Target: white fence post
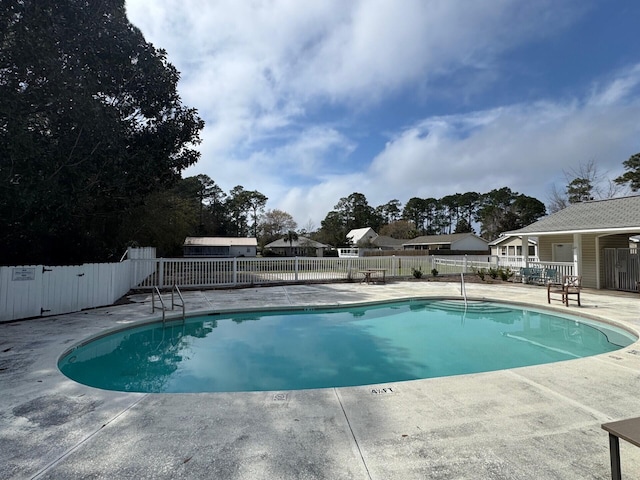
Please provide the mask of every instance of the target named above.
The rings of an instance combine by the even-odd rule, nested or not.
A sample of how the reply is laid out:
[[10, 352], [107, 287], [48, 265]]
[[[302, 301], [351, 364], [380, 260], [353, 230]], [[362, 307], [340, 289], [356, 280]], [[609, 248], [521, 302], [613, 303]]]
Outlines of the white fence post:
[[294, 275], [295, 281], [298, 281], [299, 277], [298, 275], [299, 271], [299, 261], [298, 257], [295, 257], [294, 266]]
[[164, 280], [164, 266], [165, 266], [164, 262], [164, 258], [160, 258], [161, 259], [158, 259], [159, 263], [158, 270], [158, 277], [157, 282], [158, 288], [163, 288]]
[[232, 267], [233, 271], [232, 280], [233, 285], [237, 285], [238, 272], [237, 267], [238, 267], [237, 262], [237, 257], [234, 257], [233, 260]]

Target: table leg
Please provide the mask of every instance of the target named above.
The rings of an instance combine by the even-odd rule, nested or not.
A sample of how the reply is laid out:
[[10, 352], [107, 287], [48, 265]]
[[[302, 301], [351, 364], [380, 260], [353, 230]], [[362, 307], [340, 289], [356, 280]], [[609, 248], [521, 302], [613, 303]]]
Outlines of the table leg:
[[611, 470], [612, 480], [621, 480], [620, 454], [619, 445], [619, 438], [609, 432], [610, 454]]

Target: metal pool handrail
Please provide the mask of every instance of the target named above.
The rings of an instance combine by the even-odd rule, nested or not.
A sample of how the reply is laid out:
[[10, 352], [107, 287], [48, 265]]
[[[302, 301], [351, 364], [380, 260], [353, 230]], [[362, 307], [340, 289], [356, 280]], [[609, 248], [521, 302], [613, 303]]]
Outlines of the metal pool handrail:
[[164, 303], [164, 301], [157, 286], [155, 286], [152, 290], [152, 313], [154, 313], [156, 308], [156, 301], [155, 299], [157, 294], [157, 296], [161, 304], [162, 316], [162, 320], [164, 324], [165, 319], [165, 315], [166, 307]]
[[[177, 285], [174, 285], [171, 292], [171, 310], [174, 310], [175, 306], [182, 306], [182, 320], [184, 321], [186, 317], [186, 313], [185, 302], [181, 292]], [[152, 288], [152, 313], [154, 313], [156, 308], [156, 302], [155, 298], [157, 294], [157, 296], [161, 305], [162, 314], [162, 318], [163, 324], [165, 321], [165, 313], [167, 309], [163, 299], [157, 286]], [[175, 303], [174, 296], [174, 292], [177, 292], [181, 303]]]
[[464, 300], [465, 308], [467, 307], [466, 284], [465, 286], [464, 277], [464, 273], [461, 273], [461, 296], [462, 296]]
[[[182, 316], [183, 322], [185, 319], [185, 302], [181, 292], [178, 286], [174, 285], [172, 289], [171, 295], [172, 311], [174, 306], [181, 306], [182, 308]], [[178, 292], [177, 293], [180, 299], [181, 303], [178, 304], [174, 302], [174, 292]]]

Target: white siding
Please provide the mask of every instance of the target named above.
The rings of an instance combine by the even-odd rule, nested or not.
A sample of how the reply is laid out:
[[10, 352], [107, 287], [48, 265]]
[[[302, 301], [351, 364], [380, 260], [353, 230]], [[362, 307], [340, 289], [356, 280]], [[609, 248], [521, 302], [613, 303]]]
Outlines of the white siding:
[[[71, 266], [30, 266], [0, 267], [0, 322], [43, 315], [53, 315], [113, 304], [118, 299], [124, 295], [134, 286], [154, 271], [153, 265], [144, 265], [138, 271], [134, 270], [133, 263], [141, 260], [127, 260], [119, 263], [105, 264], [87, 264]], [[153, 253], [147, 250], [143, 252], [133, 252], [133, 258], [148, 257]]]
[[596, 244], [596, 238], [595, 234], [586, 234], [582, 236], [582, 263], [581, 265], [582, 285], [589, 288], [597, 288], [597, 280], [596, 249], [595, 242]]

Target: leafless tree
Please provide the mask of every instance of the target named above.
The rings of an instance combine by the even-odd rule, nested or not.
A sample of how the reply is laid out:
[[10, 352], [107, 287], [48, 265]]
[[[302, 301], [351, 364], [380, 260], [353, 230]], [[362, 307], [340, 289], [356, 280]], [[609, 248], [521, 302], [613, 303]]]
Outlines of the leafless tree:
[[579, 163], [577, 167], [573, 167], [563, 172], [566, 183], [563, 190], [559, 189], [556, 185], [553, 185], [548, 196], [548, 206], [549, 213], [553, 213], [563, 209], [571, 204], [589, 200], [598, 200], [617, 197], [625, 194], [627, 189], [622, 185], [617, 184], [608, 177], [608, 171], [601, 171], [593, 158], [585, 162]]

